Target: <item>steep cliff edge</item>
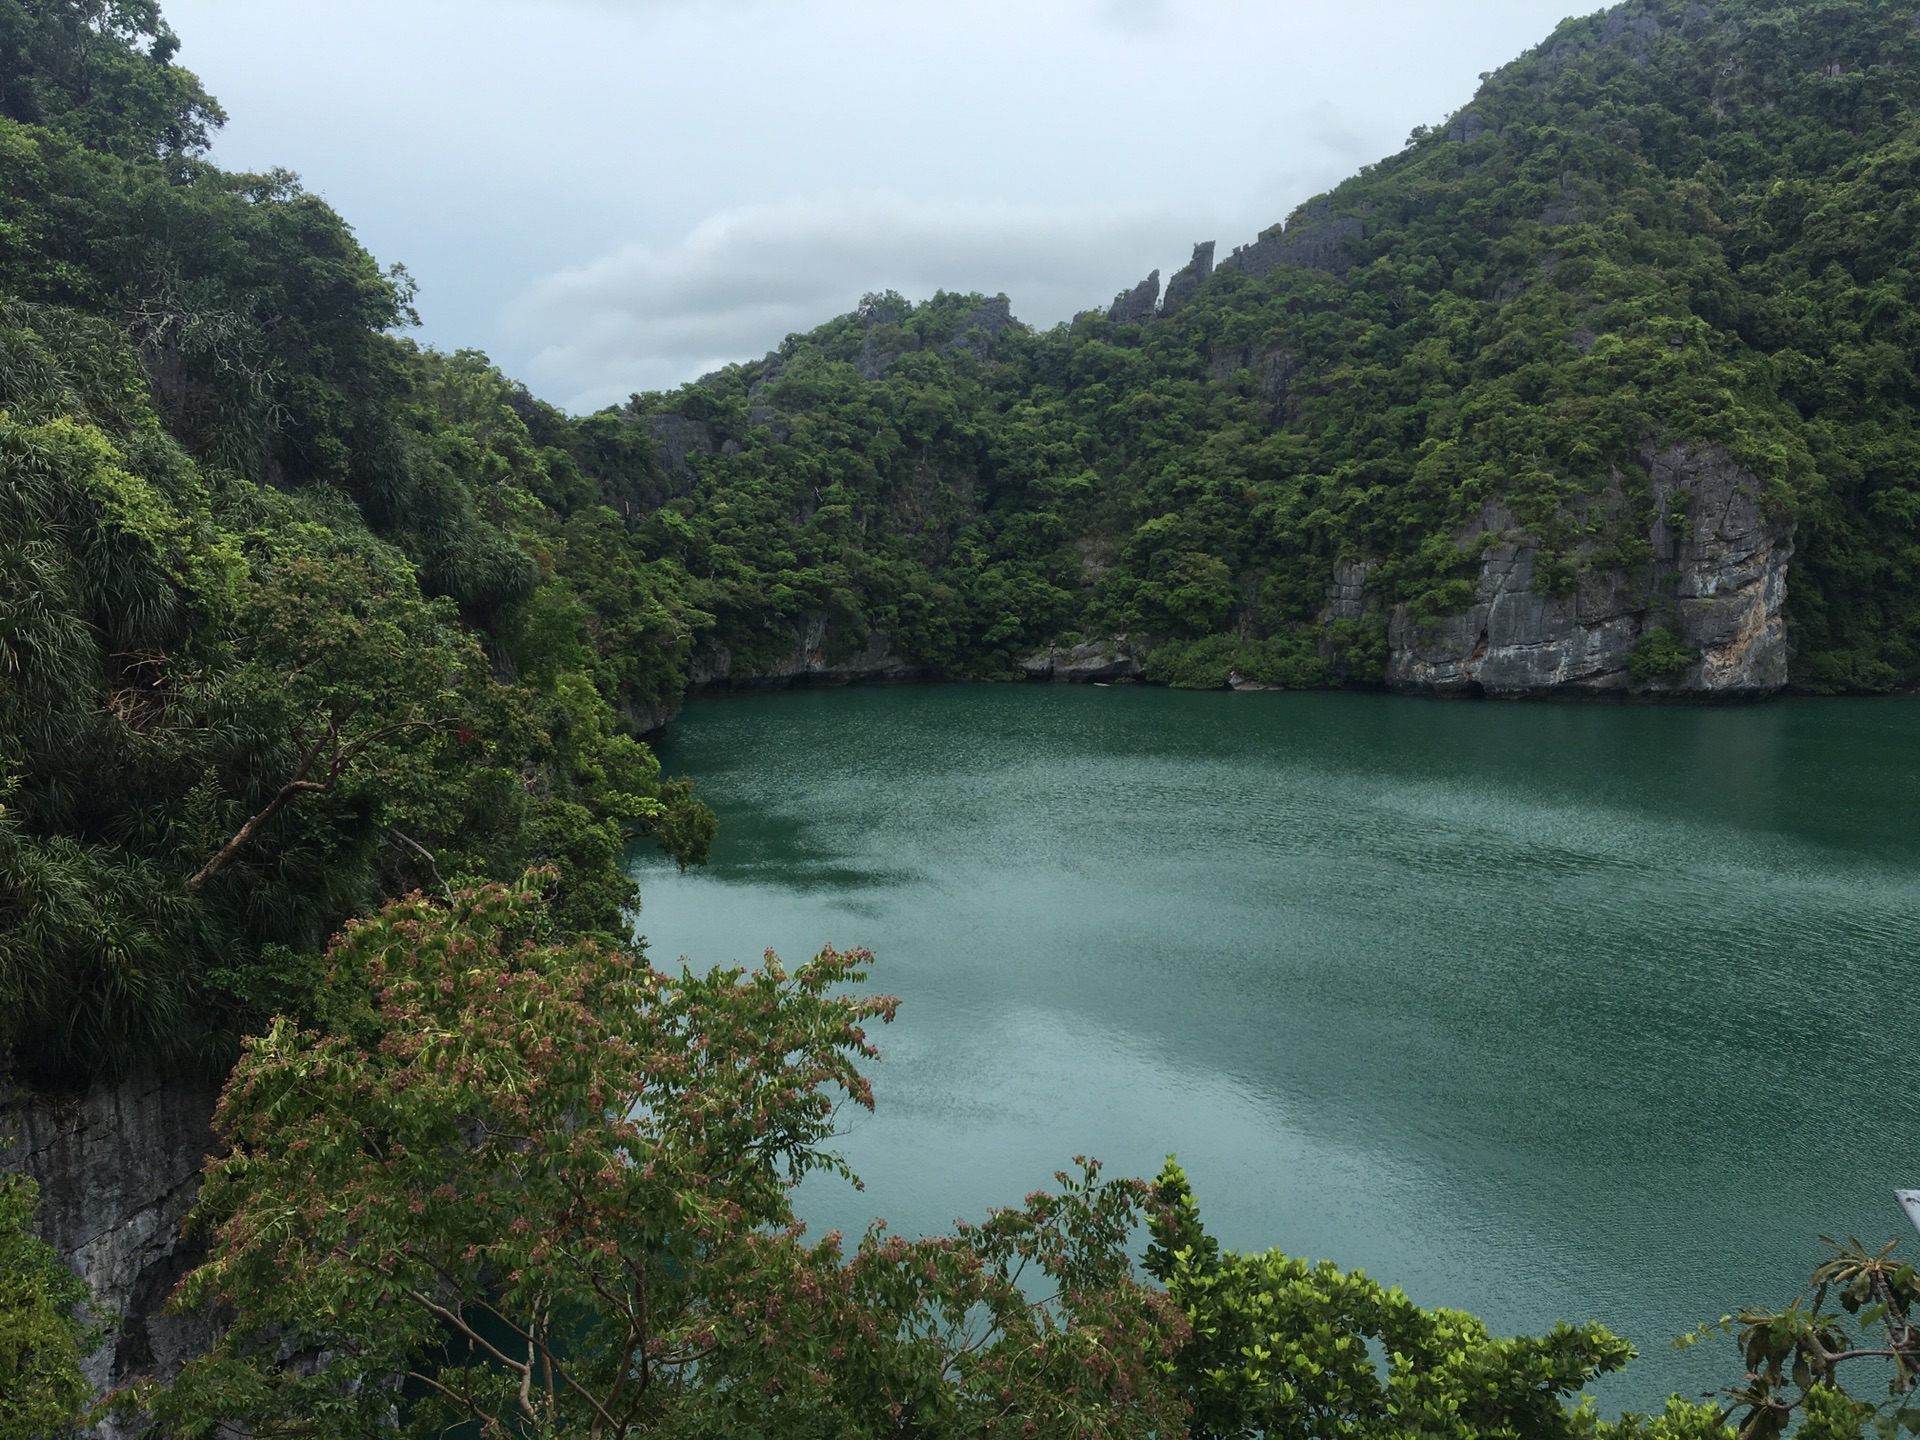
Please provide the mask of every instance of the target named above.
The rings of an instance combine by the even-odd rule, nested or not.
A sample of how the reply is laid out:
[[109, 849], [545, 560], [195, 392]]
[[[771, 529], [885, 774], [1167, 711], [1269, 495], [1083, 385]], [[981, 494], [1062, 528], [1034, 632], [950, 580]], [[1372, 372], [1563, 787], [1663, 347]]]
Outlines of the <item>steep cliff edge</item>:
[[[1568, 594], [1536, 593], [1540, 548], [1503, 507], [1489, 506], [1464, 545], [1485, 547], [1475, 603], [1459, 615], [1420, 621], [1398, 606], [1389, 618], [1388, 686], [1412, 692], [1520, 697], [1547, 695], [1752, 700], [1776, 693], [1788, 682], [1788, 645], [1782, 614], [1796, 529], [1790, 520], [1768, 518], [1760, 482], [1718, 449], [1669, 446], [1646, 455], [1655, 516], [1647, 537], [1653, 558], [1637, 570], [1589, 569]], [[1676, 639], [1692, 660], [1650, 673], [1644, 657], [1657, 630]]]
[[[204, 1320], [162, 1313], [168, 1295], [200, 1258], [198, 1247], [180, 1233], [196, 1192], [201, 1163], [216, 1144], [210, 1125], [219, 1087], [205, 1082], [127, 1080], [98, 1083], [83, 1093], [51, 1096], [16, 1091], [0, 1103], [0, 1133], [14, 1142], [0, 1150], [0, 1170], [27, 1173], [41, 1185], [40, 1235], [89, 1286], [92, 1319], [108, 1326], [105, 1341], [83, 1366], [88, 1381], [102, 1394], [144, 1376], [172, 1376], [185, 1358], [203, 1349], [211, 1336]], [[111, 1422], [92, 1433], [104, 1440], [121, 1440], [138, 1432], [136, 1428]]]

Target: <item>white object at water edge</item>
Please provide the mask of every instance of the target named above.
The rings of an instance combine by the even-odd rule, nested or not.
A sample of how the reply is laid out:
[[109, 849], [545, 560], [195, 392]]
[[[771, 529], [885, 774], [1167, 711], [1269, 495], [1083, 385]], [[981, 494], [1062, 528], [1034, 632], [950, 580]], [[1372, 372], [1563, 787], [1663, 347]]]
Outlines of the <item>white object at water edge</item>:
[[1908, 1218], [1918, 1232], [1920, 1229], [1920, 1190], [1901, 1190], [1895, 1192], [1898, 1201], [1905, 1211]]

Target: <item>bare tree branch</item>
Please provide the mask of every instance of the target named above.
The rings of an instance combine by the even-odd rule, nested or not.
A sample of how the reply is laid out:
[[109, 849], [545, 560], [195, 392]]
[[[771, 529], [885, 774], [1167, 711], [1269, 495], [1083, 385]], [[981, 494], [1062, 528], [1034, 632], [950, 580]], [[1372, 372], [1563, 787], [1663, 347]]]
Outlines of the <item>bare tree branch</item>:
[[396, 828], [390, 827], [386, 832], [389, 838], [420, 856], [427, 864], [435, 880], [439, 885], [445, 898], [451, 903], [453, 898], [451, 887], [438, 870], [436, 857], [423, 846]]
[[[341, 725], [353, 715], [351, 708], [344, 717], [328, 715], [326, 733], [303, 751], [293, 778], [283, 785], [263, 809], [247, 820], [236, 834], [185, 883], [189, 893], [197, 894], [207, 882], [235, 859], [277, 815], [302, 794], [327, 793], [371, 744], [403, 732], [430, 726], [432, 722], [414, 719], [378, 728], [349, 746], [341, 743]], [[324, 781], [308, 779], [324, 751], [329, 750]], [[304, 723], [296, 732], [296, 740], [304, 734]]]
[[[431, 1313], [457, 1329], [474, 1345], [484, 1350], [498, 1362], [516, 1374], [529, 1375], [531, 1367], [512, 1360], [472, 1327], [454, 1310], [439, 1304], [417, 1289], [408, 1293]], [[539, 1418], [523, 1401], [523, 1408], [528, 1419]]]
[[189, 893], [198, 893], [210, 879], [231, 862], [281, 810], [302, 793], [323, 793], [332, 789], [332, 780], [325, 783], [296, 779], [283, 786], [262, 810], [245, 822], [237, 833], [185, 883]]

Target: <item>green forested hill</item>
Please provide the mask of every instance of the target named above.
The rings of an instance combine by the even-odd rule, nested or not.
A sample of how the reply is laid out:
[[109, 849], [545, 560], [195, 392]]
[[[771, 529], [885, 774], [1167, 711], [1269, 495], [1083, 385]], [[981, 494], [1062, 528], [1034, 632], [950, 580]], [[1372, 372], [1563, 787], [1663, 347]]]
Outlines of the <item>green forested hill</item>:
[[[1134, 298], [1046, 333], [1004, 328], [976, 296], [909, 306], [894, 296], [676, 394], [637, 397], [627, 413], [697, 422], [682, 464], [678, 494], [637, 526], [642, 554], [681, 566], [717, 643], [764, 665], [816, 615], [845, 652], [878, 629], [915, 665], [963, 675], [1005, 673], [1037, 645], [1117, 634], [1192, 643], [1162, 652], [1160, 674], [1218, 685], [1233, 666], [1297, 684], [1379, 676], [1394, 611], [1413, 625], [1462, 612], [1475, 600], [1485, 506], [1500, 505], [1537, 557], [1532, 589], [1550, 599], [1647, 566], [1655, 523], [1686, 538], [1693, 522], [1676, 507], [1656, 515], [1649, 447], [1720, 446], [1740, 468], [1768, 523], [1795, 537], [1785, 613], [1793, 683], [1810, 690], [1884, 689], [1920, 678], [1920, 441], [1915, 434], [1920, 36], [1912, 3], [1638, 0], [1564, 25], [1537, 50], [1490, 77], [1470, 106], [1311, 206], [1244, 254], [1179, 279], [1158, 316]], [[1327, 598], [1339, 563], [1366, 567], [1365, 613], [1333, 615]], [[1657, 600], [1637, 622], [1644, 642], [1666, 628]]]
[[[758, 361], [582, 419], [537, 402], [475, 354], [437, 355], [397, 338], [412, 292], [291, 176], [222, 173], [202, 157], [220, 110], [172, 59], [175, 40], [147, 1], [0, 0], [0, 1033], [27, 1074], [77, 1077], [124, 1065], [224, 1064], [235, 1028], [299, 1003], [318, 945], [345, 918], [399, 892], [557, 863], [569, 926], [617, 934], [631, 893], [617, 860], [635, 832], [698, 860], [713, 819], [638, 743], [696, 683], [825, 672], [1010, 677], [1037, 649], [1124, 637], [1151, 677], [1185, 684], [1377, 682], [1421, 643], [1472, 645], [1497, 563], [1514, 599], [1602, 636], [1621, 686], [1685, 691], [1709, 660], [1691, 647], [1723, 574], [1762, 593], [1788, 553], [1784, 629], [1792, 683], [1809, 690], [1886, 689], [1920, 680], [1920, 438], [1915, 437], [1920, 37], [1913, 0], [1642, 0], [1575, 22], [1488, 80], [1470, 106], [1216, 266], [1200, 255], [1155, 310], [1151, 291], [1042, 333], [1015, 322], [1005, 298], [881, 296]], [[1756, 549], [1673, 578], [1684, 549], [1728, 551], [1727, 521], [1693, 513], [1708, 451]]]

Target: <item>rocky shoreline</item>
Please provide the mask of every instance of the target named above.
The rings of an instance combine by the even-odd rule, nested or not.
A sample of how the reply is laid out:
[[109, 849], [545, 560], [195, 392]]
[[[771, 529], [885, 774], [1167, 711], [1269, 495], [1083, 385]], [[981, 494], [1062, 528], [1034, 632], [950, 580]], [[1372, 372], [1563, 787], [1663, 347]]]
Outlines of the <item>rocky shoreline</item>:
[[[1647, 561], [1630, 569], [1583, 563], [1573, 586], [1552, 594], [1537, 593], [1543, 548], [1503, 504], [1489, 504], [1457, 540], [1463, 553], [1481, 556], [1472, 605], [1440, 618], [1415, 617], [1404, 604], [1387, 609], [1369, 585], [1375, 567], [1364, 559], [1339, 562], [1329, 587], [1322, 623], [1371, 620], [1384, 625], [1389, 643], [1384, 688], [1394, 693], [1459, 698], [1642, 703], [1720, 703], [1764, 700], [1789, 685], [1789, 650], [1783, 614], [1796, 528], [1792, 519], [1769, 515], [1763, 484], [1718, 447], [1649, 446], [1644, 456], [1651, 492], [1632, 501], [1619, 489], [1596, 498], [1577, 519], [1590, 534], [1575, 557], [1591, 562], [1604, 536], [1643, 538]], [[912, 683], [946, 679], [910, 662], [884, 634], [836, 637], [826, 616], [816, 616], [793, 630], [791, 645], [773, 665], [744, 668], [724, 645], [702, 650], [691, 665], [687, 697], [804, 687]], [[1019, 662], [1019, 673], [1031, 683], [1110, 684], [1143, 681], [1152, 642], [1118, 636], [1040, 649]], [[1667, 670], [1636, 674], [1636, 657], [1663, 636], [1687, 659]], [[658, 736], [679, 711], [679, 704], [627, 713], [636, 732]], [[1226, 688], [1246, 692], [1275, 688], [1242, 682]], [[1645, 514], [1626, 518], [1637, 503]]]

